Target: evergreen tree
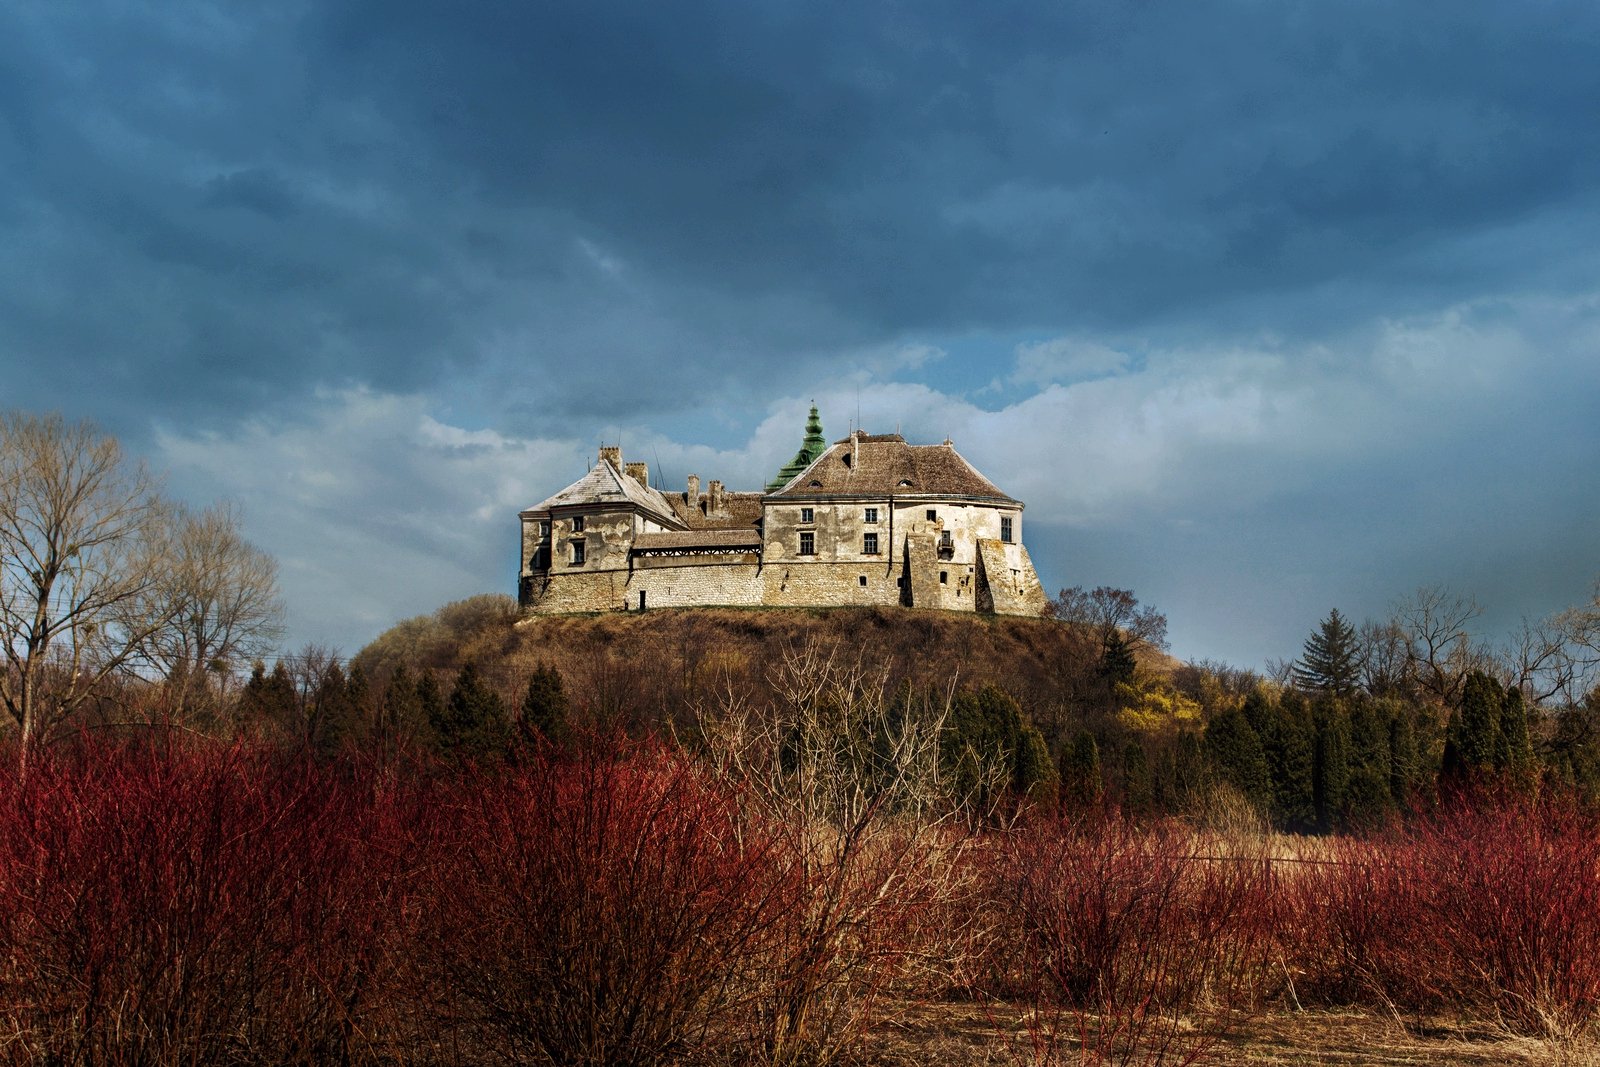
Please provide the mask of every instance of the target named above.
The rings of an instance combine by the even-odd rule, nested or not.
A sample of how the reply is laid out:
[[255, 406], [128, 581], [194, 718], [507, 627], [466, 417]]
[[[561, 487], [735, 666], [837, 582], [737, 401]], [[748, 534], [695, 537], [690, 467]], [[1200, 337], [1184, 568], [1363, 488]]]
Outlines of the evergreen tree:
[[443, 751], [459, 759], [483, 760], [503, 752], [508, 738], [507, 717], [502, 702], [483, 680], [475, 662], [469, 660], [460, 668], [438, 729], [439, 743]]
[[519, 726], [524, 739], [531, 743], [547, 743], [559, 746], [565, 744], [569, 735], [569, 705], [560, 674], [553, 666], [542, 663], [530, 675], [521, 708]]
[[1316, 702], [1313, 713], [1315, 736], [1315, 767], [1314, 790], [1318, 827], [1325, 832], [1332, 831], [1340, 825], [1347, 797], [1350, 778], [1350, 729], [1348, 715], [1340, 702], [1329, 697]]
[[1130, 738], [1123, 747], [1121, 788], [1123, 809], [1130, 814], [1137, 815], [1147, 814], [1151, 810], [1154, 800], [1154, 795], [1150, 765], [1145, 747], [1137, 738]]
[[416, 695], [419, 717], [422, 723], [426, 724], [425, 738], [429, 747], [436, 752], [444, 749], [443, 733], [447, 728], [447, 711], [445, 701], [433, 672], [425, 669], [420, 673], [416, 683]]
[[1135, 676], [1136, 664], [1133, 649], [1120, 630], [1113, 629], [1106, 636], [1103, 641], [1100, 671], [1110, 691], [1114, 693], [1117, 685], [1130, 683]]
[[963, 692], [953, 702], [939, 741], [942, 771], [954, 795], [977, 811], [988, 811], [998, 798], [989, 794], [988, 787], [994, 783], [1010, 793], [1044, 799], [1054, 788], [1056, 777], [1042, 734], [1027, 719], [1017, 701], [1003, 689], [991, 684], [974, 693]]
[[1317, 630], [1306, 640], [1302, 657], [1293, 667], [1297, 684], [1308, 690], [1344, 697], [1354, 693], [1360, 680], [1362, 655], [1355, 629], [1341, 616], [1337, 609], [1333, 609]]
[[1172, 752], [1172, 776], [1170, 790], [1171, 802], [1168, 810], [1178, 810], [1187, 806], [1195, 799], [1204, 795], [1210, 783], [1200, 734], [1185, 730], [1176, 735]]
[[1273, 785], [1273, 814], [1278, 826], [1290, 831], [1305, 832], [1316, 826], [1315, 779], [1315, 739], [1308, 705], [1303, 695], [1292, 690], [1283, 693], [1276, 705], [1271, 724], [1262, 738]]
[[1520, 688], [1514, 687], [1505, 693], [1501, 711], [1501, 732], [1506, 753], [1505, 768], [1515, 781], [1524, 784], [1531, 784], [1536, 773], [1537, 767], [1530, 736], [1527, 710]]
[[253, 665], [252, 672], [241, 693], [238, 712], [243, 723], [277, 732], [292, 731], [294, 722], [298, 715], [298, 704], [294, 685], [283, 663], [279, 661], [269, 675], [260, 660]]
[[1097, 740], [1091, 732], [1081, 730], [1069, 744], [1062, 757], [1060, 773], [1060, 794], [1063, 805], [1072, 808], [1096, 808], [1103, 800], [1103, 786]]
[[1259, 738], [1242, 710], [1230, 709], [1220, 714], [1207, 726], [1204, 737], [1206, 752], [1219, 777], [1239, 790], [1251, 804], [1262, 810], [1269, 809], [1272, 799], [1272, 781], [1266, 757]]
[[1392, 818], [1394, 810], [1391, 782], [1392, 760], [1388, 717], [1369, 699], [1355, 699], [1350, 712], [1350, 731], [1351, 739], [1350, 776], [1345, 807], [1348, 823], [1354, 826], [1373, 827], [1382, 825]]
[[1505, 698], [1502, 688], [1496, 680], [1480, 671], [1471, 671], [1464, 681], [1460, 705], [1451, 716], [1443, 772], [1446, 776], [1460, 778], [1483, 775], [1504, 767], [1508, 760], [1508, 751], [1501, 725], [1502, 706]]
[[1413, 802], [1421, 771], [1420, 760], [1411, 710], [1405, 704], [1392, 704], [1389, 725], [1391, 760], [1390, 785], [1391, 795], [1395, 803], [1403, 809], [1408, 809]]
[[357, 743], [361, 732], [355, 705], [351, 698], [347, 678], [338, 663], [334, 661], [322, 674], [311, 697], [311, 705], [309, 739], [315, 752], [324, 757], [336, 755]]
[[393, 759], [418, 744], [432, 748], [429, 737], [431, 728], [418, 691], [418, 682], [413, 680], [405, 665], [401, 664], [395, 670], [383, 693], [374, 740], [379, 751], [386, 759]]

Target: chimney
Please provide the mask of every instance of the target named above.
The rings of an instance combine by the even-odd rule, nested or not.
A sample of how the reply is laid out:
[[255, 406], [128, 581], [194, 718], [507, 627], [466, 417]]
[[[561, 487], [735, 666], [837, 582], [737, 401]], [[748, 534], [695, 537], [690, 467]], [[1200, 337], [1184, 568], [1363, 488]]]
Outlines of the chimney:
[[707, 514], [721, 514], [723, 501], [723, 483], [719, 480], [712, 480], [709, 484], [708, 493]]
[[648, 473], [648, 464], [643, 462], [631, 462], [626, 464], [626, 474], [645, 488], [649, 488]]
[[599, 457], [602, 462], [606, 462], [619, 471], [623, 470], [620, 446], [601, 446], [599, 450]]
[[687, 488], [686, 497], [687, 503], [690, 508], [697, 509], [699, 505], [700, 483], [698, 474], [690, 474], [687, 479]]

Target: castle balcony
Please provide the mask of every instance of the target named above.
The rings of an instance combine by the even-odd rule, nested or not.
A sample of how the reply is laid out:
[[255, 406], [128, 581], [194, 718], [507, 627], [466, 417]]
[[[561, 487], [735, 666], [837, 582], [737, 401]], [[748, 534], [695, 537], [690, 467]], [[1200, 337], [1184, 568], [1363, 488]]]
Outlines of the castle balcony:
[[952, 535], [949, 531], [944, 531], [937, 542], [937, 555], [940, 560], [947, 561], [953, 559], [955, 547]]

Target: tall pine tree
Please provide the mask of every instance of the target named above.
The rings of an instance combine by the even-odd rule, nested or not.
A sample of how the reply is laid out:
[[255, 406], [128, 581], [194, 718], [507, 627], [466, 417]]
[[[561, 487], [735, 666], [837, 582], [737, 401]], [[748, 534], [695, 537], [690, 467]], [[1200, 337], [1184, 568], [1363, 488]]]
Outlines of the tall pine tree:
[[1302, 657], [1293, 667], [1297, 685], [1308, 690], [1345, 698], [1355, 692], [1360, 680], [1362, 655], [1355, 629], [1340, 614], [1337, 609], [1333, 609], [1317, 630], [1306, 640]]
[[498, 696], [485, 683], [475, 662], [468, 660], [460, 669], [437, 730], [441, 750], [457, 759], [480, 760], [503, 754], [509, 735], [507, 718], [504, 707]]

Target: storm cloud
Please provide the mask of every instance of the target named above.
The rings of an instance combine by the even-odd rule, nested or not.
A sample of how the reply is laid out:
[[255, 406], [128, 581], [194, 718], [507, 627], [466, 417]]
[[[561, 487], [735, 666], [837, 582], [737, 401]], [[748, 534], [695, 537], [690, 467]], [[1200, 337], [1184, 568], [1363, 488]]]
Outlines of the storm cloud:
[[1170, 614], [1176, 652], [1252, 663], [1287, 654], [1331, 605], [1359, 618], [1420, 583], [1449, 582], [1481, 596], [1499, 626], [1579, 600], [1596, 571], [1597, 242], [1600, 238], [1600, 17], [1590, 5], [1195, 4], [353, 3], [177, 3], [15, 5], [0, 15], [0, 349], [6, 404], [97, 418], [170, 470], [175, 492], [240, 499], [254, 536], [283, 560], [295, 636], [355, 648], [395, 617], [512, 581], [516, 509], [573, 479], [602, 437], [664, 468], [756, 486], [794, 452], [806, 404], [816, 399], [834, 436], [854, 422], [956, 444], [1028, 507], [1028, 537], [1047, 585], [1129, 585]]

